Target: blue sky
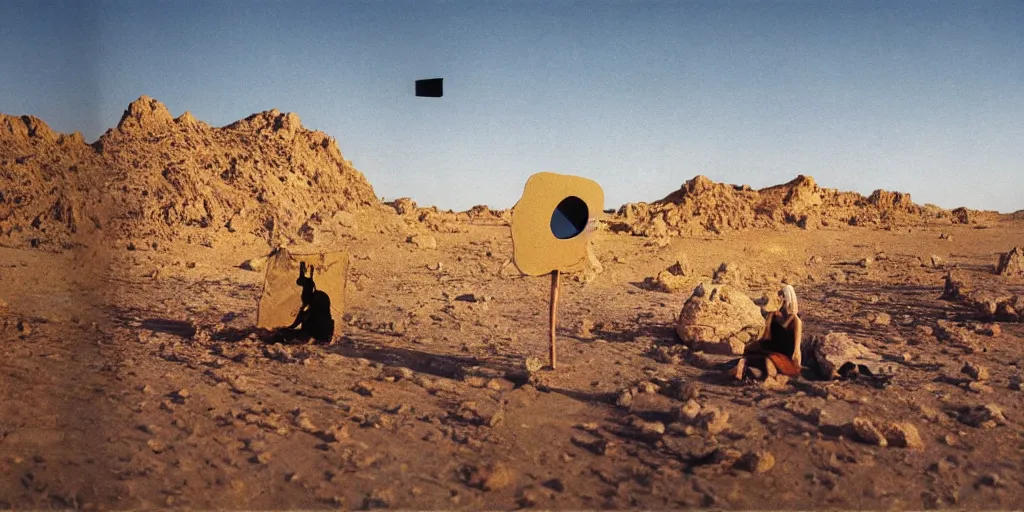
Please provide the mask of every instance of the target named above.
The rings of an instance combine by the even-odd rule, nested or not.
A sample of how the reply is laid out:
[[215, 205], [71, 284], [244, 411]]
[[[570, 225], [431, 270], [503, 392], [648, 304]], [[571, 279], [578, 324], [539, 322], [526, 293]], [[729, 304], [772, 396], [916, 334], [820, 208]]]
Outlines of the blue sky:
[[[462, 210], [479, 203], [507, 209], [519, 198], [529, 175], [543, 170], [591, 177], [606, 189], [606, 208], [663, 197], [699, 173], [718, 181], [764, 187], [808, 173], [823, 186], [868, 193], [877, 188], [909, 192], [918, 203], [1012, 211], [1024, 208], [1024, 2], [713, 1], [697, 2], [613, 1], [390, 1], [338, 2], [230, 1], [32, 2], [7, 0], [0, 5], [0, 113], [37, 115], [61, 132], [81, 131], [90, 142], [115, 125], [127, 103], [145, 94], [166, 103], [175, 117], [186, 110], [217, 127], [272, 107], [297, 113], [306, 127], [328, 132], [383, 198], [408, 196], [423, 204]], [[444, 77], [445, 98], [414, 98], [414, 79]]]

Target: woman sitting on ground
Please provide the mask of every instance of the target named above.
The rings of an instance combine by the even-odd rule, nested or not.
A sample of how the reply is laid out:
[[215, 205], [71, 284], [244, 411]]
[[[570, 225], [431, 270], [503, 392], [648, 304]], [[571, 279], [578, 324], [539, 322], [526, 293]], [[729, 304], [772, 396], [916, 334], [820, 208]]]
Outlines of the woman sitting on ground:
[[787, 284], [778, 292], [783, 302], [780, 310], [769, 313], [766, 317], [765, 325], [758, 339], [747, 346], [735, 369], [734, 377], [738, 380], [743, 380], [745, 367], [749, 364], [765, 371], [767, 379], [781, 373], [791, 376], [799, 376], [801, 367], [802, 320], [798, 316], [798, 303], [794, 288]]

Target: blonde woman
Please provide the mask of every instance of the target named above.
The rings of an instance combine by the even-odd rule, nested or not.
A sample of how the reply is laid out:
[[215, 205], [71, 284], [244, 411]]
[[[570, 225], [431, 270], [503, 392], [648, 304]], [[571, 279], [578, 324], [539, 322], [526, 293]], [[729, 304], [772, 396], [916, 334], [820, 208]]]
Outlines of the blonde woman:
[[779, 310], [769, 313], [766, 317], [764, 327], [757, 340], [747, 346], [735, 369], [734, 375], [737, 380], [743, 380], [745, 365], [750, 364], [764, 369], [768, 378], [773, 377], [779, 373], [791, 376], [800, 375], [801, 361], [802, 321], [799, 316], [798, 302], [794, 288], [787, 284], [778, 292], [783, 304]]

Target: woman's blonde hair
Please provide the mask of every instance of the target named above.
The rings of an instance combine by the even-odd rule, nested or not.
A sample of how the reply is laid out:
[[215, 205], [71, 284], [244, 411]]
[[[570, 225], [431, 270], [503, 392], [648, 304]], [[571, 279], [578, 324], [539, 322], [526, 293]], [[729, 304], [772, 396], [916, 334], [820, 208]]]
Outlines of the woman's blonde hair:
[[791, 285], [787, 284], [782, 287], [779, 293], [782, 298], [782, 309], [784, 309], [787, 314], [798, 315], [799, 309], [798, 302], [795, 290]]

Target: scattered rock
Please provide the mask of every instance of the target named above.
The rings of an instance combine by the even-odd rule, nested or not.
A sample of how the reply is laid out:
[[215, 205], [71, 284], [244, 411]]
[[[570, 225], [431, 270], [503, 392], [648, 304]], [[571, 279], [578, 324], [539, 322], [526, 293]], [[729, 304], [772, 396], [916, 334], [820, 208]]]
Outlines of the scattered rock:
[[855, 417], [852, 423], [853, 430], [859, 440], [866, 443], [884, 447], [888, 446], [888, 441], [883, 433], [875, 425], [872, 421], [861, 417]]
[[578, 337], [582, 339], [591, 339], [594, 337], [593, 332], [595, 325], [593, 321], [589, 318], [583, 318], [580, 323], [579, 327], [577, 331]]
[[734, 286], [742, 286], [744, 281], [744, 277], [742, 272], [736, 263], [724, 262], [713, 272], [712, 281], [713, 284], [726, 284]]
[[421, 249], [437, 249], [437, 242], [436, 238], [430, 235], [414, 235], [407, 238], [407, 242], [412, 244]]
[[1001, 479], [998, 474], [992, 473], [984, 475], [979, 479], [978, 484], [982, 486], [995, 487], [1000, 486]]
[[265, 270], [268, 259], [267, 257], [260, 257], [247, 260], [240, 264], [240, 268], [250, 271], [259, 272]]
[[982, 324], [977, 327], [975, 332], [983, 335], [993, 337], [1001, 335], [1002, 331], [1001, 327], [997, 324]]
[[989, 429], [1006, 425], [1007, 420], [1003, 412], [1002, 408], [995, 404], [988, 404], [983, 406], [978, 406], [961, 409], [959, 416], [959, 420], [963, 423], [973, 427]]
[[649, 436], [659, 436], [665, 434], [666, 429], [664, 424], [660, 422], [650, 422], [635, 418], [631, 425], [638, 430], [641, 434]]
[[164, 452], [167, 448], [166, 444], [162, 441], [158, 439], [151, 439], [147, 441], [147, 445], [153, 452], [158, 454]]
[[630, 390], [623, 390], [619, 395], [616, 401], [616, 405], [621, 408], [628, 409], [630, 408], [632, 404], [634, 399], [633, 394]]
[[984, 381], [988, 380], [990, 376], [987, 368], [970, 362], [967, 362], [961, 370], [961, 372], [966, 374], [976, 381]]
[[802, 352], [805, 356], [805, 365], [816, 369], [819, 375], [824, 378], [833, 379], [841, 376], [841, 369], [848, 365], [853, 365], [861, 371], [866, 368], [870, 374], [878, 375], [895, 373], [895, 368], [894, 364], [886, 364], [881, 356], [870, 350], [862, 344], [854, 342], [846, 333], [831, 331], [824, 335], [815, 335], [806, 340], [802, 348]]
[[546, 364], [540, 358], [532, 357], [533, 356], [525, 358], [525, 368], [528, 374], [532, 374], [536, 373], [540, 371], [544, 368]]
[[696, 422], [697, 418], [701, 411], [701, 407], [697, 400], [691, 399], [686, 402], [686, 404], [676, 409], [675, 414], [678, 420], [684, 423], [692, 423]]
[[404, 367], [390, 366], [383, 369], [382, 375], [386, 377], [390, 377], [397, 381], [400, 380], [412, 380], [415, 374], [411, 369]]
[[363, 396], [372, 397], [374, 394], [374, 388], [372, 384], [368, 382], [362, 381], [364, 382], [359, 382], [353, 387], [353, 391]]
[[661, 390], [662, 393], [674, 399], [685, 402], [699, 398], [700, 392], [700, 385], [696, 382], [688, 382], [679, 378], [673, 378]]
[[693, 270], [688, 261], [685, 255], [680, 255], [680, 256], [675, 263], [667, 268], [667, 271], [674, 276], [689, 277], [693, 275]]
[[689, 286], [689, 279], [683, 276], [673, 274], [667, 270], [663, 270], [654, 277], [649, 277], [645, 279], [644, 285], [651, 289], [667, 293], [677, 293], [683, 291]]
[[883, 428], [883, 432], [889, 445], [893, 446], [920, 450], [924, 448], [923, 442], [915, 426], [911, 424], [903, 422], [897, 423], [890, 423]]
[[943, 260], [939, 256], [933, 255], [930, 258], [931, 267], [934, 268], [938, 269], [942, 268], [943, 264]]
[[736, 468], [754, 473], [765, 473], [771, 470], [775, 464], [775, 459], [772, 453], [764, 450], [761, 450], [748, 453], [738, 460]]
[[1014, 247], [1009, 251], [1000, 255], [999, 261], [995, 269], [997, 274], [1003, 276], [1024, 276], [1024, 251], [1019, 247]]
[[465, 401], [459, 405], [458, 409], [454, 415], [458, 418], [473, 424], [494, 427], [500, 424], [504, 419], [504, 412], [497, 404], [487, 403], [482, 404], [474, 401]]
[[944, 290], [940, 299], [954, 301], [967, 297], [970, 293], [969, 284], [965, 276], [959, 272], [950, 271], [945, 277]]
[[683, 342], [692, 349], [721, 354], [742, 354], [745, 345], [758, 336], [764, 324], [760, 309], [749, 297], [724, 285], [711, 287], [709, 291], [702, 282], [694, 290], [692, 294], [685, 302], [679, 314], [676, 325], [676, 333]]
[[702, 408], [698, 415], [697, 420], [698, 425], [712, 435], [716, 435], [724, 431], [728, 426], [728, 421], [730, 418], [730, 414], [713, 405]]
[[22, 319], [19, 319], [16, 324], [16, 329], [19, 334], [19, 338], [23, 339], [28, 337], [32, 332], [32, 328], [30, 324], [26, 321]]
[[465, 482], [472, 487], [476, 487], [485, 491], [497, 491], [508, 487], [514, 482], [515, 476], [513, 472], [503, 464], [498, 463], [480, 466], [467, 467], [463, 469], [463, 477]]

